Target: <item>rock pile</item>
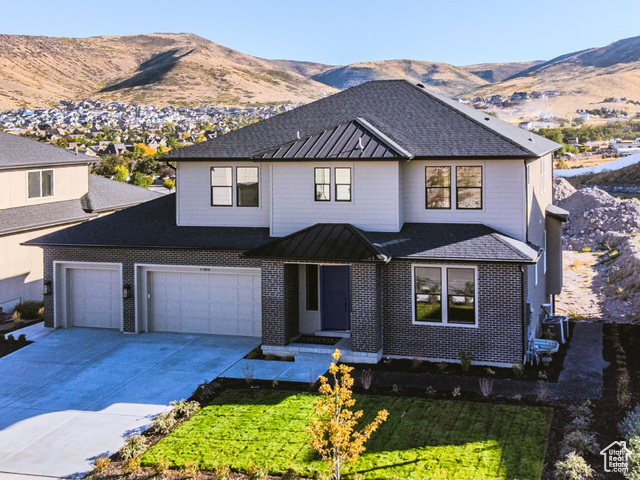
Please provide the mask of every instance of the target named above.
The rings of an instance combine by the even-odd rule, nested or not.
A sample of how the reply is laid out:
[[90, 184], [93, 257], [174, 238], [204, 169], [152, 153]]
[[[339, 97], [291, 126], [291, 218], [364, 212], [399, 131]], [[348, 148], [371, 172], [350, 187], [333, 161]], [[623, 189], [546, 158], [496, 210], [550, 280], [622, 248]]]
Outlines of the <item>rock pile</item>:
[[554, 176], [553, 179], [553, 203], [557, 205], [577, 191], [565, 178]]

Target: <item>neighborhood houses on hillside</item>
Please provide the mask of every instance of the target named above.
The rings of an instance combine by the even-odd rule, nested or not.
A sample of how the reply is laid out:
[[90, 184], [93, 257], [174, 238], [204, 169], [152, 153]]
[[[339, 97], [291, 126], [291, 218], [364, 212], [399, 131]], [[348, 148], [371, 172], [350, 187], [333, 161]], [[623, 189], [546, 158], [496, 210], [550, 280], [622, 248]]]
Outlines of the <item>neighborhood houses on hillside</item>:
[[[178, 193], [26, 242], [45, 251], [45, 282], [53, 284], [53, 293], [45, 296], [45, 324], [50, 327], [90, 326], [132, 332], [185, 332], [262, 337], [262, 352], [294, 356], [300, 353], [299, 334], [342, 336], [343, 359], [365, 363], [376, 362], [383, 356], [455, 361], [466, 351], [479, 364], [510, 366], [524, 361], [562, 284], [561, 226], [568, 213], [552, 205], [552, 154], [560, 145], [405, 81], [373, 81], [170, 154], [169, 159], [177, 162]], [[91, 306], [82, 300], [91, 292]]]
[[0, 181], [4, 188], [0, 189], [0, 299], [0, 313], [10, 313], [16, 304], [29, 300], [43, 300], [43, 255], [40, 249], [21, 245], [26, 241], [143, 202], [156, 198], [160, 195], [141, 188], [88, 174], [88, 165], [94, 159], [0, 131]]

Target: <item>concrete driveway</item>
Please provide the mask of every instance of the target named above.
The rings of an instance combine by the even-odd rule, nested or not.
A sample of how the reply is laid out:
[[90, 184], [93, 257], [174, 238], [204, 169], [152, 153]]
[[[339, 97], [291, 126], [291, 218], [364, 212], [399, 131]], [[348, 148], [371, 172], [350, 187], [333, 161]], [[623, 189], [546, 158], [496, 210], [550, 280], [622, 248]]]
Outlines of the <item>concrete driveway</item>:
[[115, 331], [88, 329], [56, 330], [31, 345], [0, 359], [0, 479], [78, 478], [91, 469], [95, 457], [114, 454], [129, 436], [144, 430], [151, 423], [151, 418], [164, 410], [170, 401], [188, 398], [200, 382], [218, 377], [261, 343], [259, 338], [154, 333], [138, 335], [123, 334]]

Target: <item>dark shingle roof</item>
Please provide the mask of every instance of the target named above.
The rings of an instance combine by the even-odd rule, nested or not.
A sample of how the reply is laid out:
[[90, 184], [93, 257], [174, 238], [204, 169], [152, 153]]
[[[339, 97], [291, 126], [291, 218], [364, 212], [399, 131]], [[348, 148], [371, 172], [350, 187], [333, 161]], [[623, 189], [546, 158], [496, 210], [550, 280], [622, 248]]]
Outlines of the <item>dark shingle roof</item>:
[[386, 260], [385, 256], [368, 241], [364, 238], [358, 229], [349, 224], [317, 224], [282, 238], [273, 241], [244, 253], [248, 257], [314, 261], [332, 260], [345, 261], [357, 261]]
[[269, 228], [219, 227], [177, 227], [175, 221], [175, 194], [170, 194], [109, 215], [26, 242], [30, 245], [61, 245], [148, 248], [177, 248], [245, 250], [254, 248], [269, 241]]
[[86, 164], [95, 162], [95, 159], [82, 154], [76, 155], [70, 151], [34, 140], [22, 137], [4, 132], [0, 132], [0, 169], [19, 168], [31, 168], [43, 166], [49, 166], [69, 164]]
[[301, 138], [307, 138], [361, 118], [395, 144], [417, 158], [454, 158], [458, 157], [511, 158], [537, 157], [559, 148], [558, 144], [452, 100], [411, 84], [403, 80], [389, 80], [368, 82], [295, 109], [196, 145], [173, 152], [170, 156], [175, 159], [202, 160], [236, 158], [250, 158], [268, 151], [281, 148], [298, 140], [298, 131]]
[[285, 145], [254, 156], [255, 159], [287, 159], [346, 158], [356, 159], [363, 158], [410, 158], [411, 155], [380, 132], [363, 119], [359, 118], [322, 131], [313, 135], [291, 142]]
[[87, 210], [98, 212], [124, 208], [154, 199], [163, 195], [160, 193], [151, 191], [147, 189], [112, 180], [95, 175], [89, 175], [89, 191], [81, 200], [83, 207]]
[[0, 235], [5, 235], [20, 232], [84, 221], [95, 217], [97, 215], [83, 211], [79, 199], [59, 202], [47, 203], [7, 209], [0, 209]]

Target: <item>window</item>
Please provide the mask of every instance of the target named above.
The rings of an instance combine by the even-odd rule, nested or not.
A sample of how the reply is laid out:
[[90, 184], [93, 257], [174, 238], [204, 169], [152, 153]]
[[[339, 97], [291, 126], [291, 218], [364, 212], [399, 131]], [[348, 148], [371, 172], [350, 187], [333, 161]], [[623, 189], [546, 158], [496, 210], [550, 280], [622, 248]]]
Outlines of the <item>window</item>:
[[315, 201], [331, 201], [330, 191], [331, 193], [331, 168], [315, 168], [314, 172], [315, 194]]
[[211, 206], [233, 206], [232, 168], [230, 167], [211, 167]]
[[319, 298], [318, 295], [319, 290], [318, 275], [318, 265], [306, 265], [306, 309], [310, 311], [318, 311], [318, 302]]
[[456, 171], [457, 209], [482, 209], [482, 167], [476, 166], [471, 167], [457, 167]]
[[53, 196], [53, 170], [43, 170], [41, 171], [34, 171], [28, 172], [28, 198], [40, 198]]
[[345, 167], [335, 167], [335, 183], [336, 201], [340, 201], [351, 202], [351, 168]]
[[237, 194], [236, 192], [237, 206], [242, 207], [259, 207], [259, 192], [258, 167], [237, 167], [236, 172]]
[[548, 158], [545, 157], [541, 158], [541, 168], [540, 177], [541, 185], [540, 190], [541, 188], [541, 193], [544, 193], [546, 189], [546, 165], [547, 159]]
[[446, 325], [460, 325], [475, 326], [477, 322], [476, 287], [476, 268], [441, 267], [423, 266], [414, 266], [413, 274], [414, 280], [414, 323], [434, 323]]
[[426, 209], [451, 209], [451, 167], [426, 167], [425, 181], [426, 183]]

